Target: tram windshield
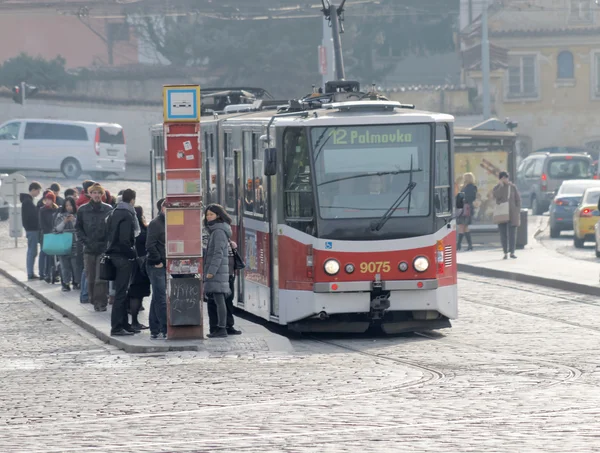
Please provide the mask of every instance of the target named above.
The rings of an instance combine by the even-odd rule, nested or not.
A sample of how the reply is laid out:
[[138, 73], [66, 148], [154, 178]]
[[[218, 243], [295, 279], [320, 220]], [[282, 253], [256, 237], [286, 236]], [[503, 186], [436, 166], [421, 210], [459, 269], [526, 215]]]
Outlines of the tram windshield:
[[426, 216], [430, 213], [431, 160], [431, 129], [429, 125], [418, 124], [414, 125], [396, 125], [346, 126], [314, 127], [311, 131], [312, 147], [320, 214], [325, 219], [362, 218], [378, 218], [384, 215], [407, 187], [411, 181], [416, 184], [410, 195], [392, 212], [391, 217], [416, 216]]

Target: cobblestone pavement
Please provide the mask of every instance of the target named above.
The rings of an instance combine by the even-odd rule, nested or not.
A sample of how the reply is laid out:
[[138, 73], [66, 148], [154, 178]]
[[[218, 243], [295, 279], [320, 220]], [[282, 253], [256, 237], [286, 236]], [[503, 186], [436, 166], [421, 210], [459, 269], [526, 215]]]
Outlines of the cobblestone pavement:
[[[103, 186], [115, 195], [122, 189], [131, 188], [137, 191], [137, 204], [143, 207], [148, 221], [151, 221], [151, 187], [149, 182], [131, 181], [120, 181], [112, 178], [105, 181], [100, 181]], [[64, 192], [65, 188], [80, 186], [83, 180], [68, 180], [58, 177], [54, 178], [50, 178], [46, 175], [27, 175], [28, 181], [30, 182], [35, 180], [40, 182], [44, 188], [49, 187], [55, 181], [59, 182]], [[0, 249], [5, 248], [14, 248], [14, 239], [10, 238], [9, 233], [9, 221], [0, 221]], [[24, 237], [19, 239], [19, 247], [26, 248], [26, 242]]]
[[274, 356], [259, 351], [242, 356], [211, 358], [192, 352], [129, 356], [104, 345], [0, 277], [0, 319], [4, 327], [0, 342], [0, 452], [191, 452], [224, 451], [269, 452], [536, 452], [598, 452], [597, 428], [600, 415], [600, 376], [598, 355], [600, 303], [593, 298], [529, 285], [471, 276], [460, 279], [460, 318], [451, 330], [400, 337], [355, 337], [325, 336], [294, 339], [295, 353]]

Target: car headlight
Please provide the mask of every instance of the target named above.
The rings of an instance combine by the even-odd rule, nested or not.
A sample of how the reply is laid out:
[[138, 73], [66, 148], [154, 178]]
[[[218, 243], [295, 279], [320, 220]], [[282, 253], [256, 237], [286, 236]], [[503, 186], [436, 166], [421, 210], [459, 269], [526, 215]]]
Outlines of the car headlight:
[[335, 275], [339, 272], [340, 268], [340, 265], [338, 261], [334, 259], [328, 259], [324, 264], [324, 268], [325, 272], [329, 275]]
[[413, 265], [414, 269], [418, 272], [425, 272], [429, 267], [429, 262], [427, 258], [423, 256], [419, 256], [413, 261]]
[[352, 264], [347, 264], [345, 267], [345, 271], [349, 274], [353, 273], [355, 269], [355, 266]]
[[406, 272], [408, 269], [408, 263], [403, 261], [404, 262], [399, 263], [398, 268], [401, 272]]

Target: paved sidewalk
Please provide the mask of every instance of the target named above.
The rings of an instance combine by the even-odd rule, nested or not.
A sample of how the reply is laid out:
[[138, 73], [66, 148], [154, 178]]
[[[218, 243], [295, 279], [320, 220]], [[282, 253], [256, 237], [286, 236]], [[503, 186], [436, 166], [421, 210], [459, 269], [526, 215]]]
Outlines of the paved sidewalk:
[[516, 250], [517, 259], [502, 260], [503, 254], [501, 248], [488, 250], [475, 250], [471, 252], [459, 252], [457, 258], [459, 272], [471, 273], [484, 276], [500, 278], [539, 285], [586, 294], [600, 296], [600, 265], [571, 258], [546, 248], [535, 238], [547, 228], [548, 218], [541, 216], [530, 220], [528, 244], [523, 250]]
[[[236, 316], [236, 326], [244, 334], [221, 339], [189, 340], [151, 340], [148, 330], [130, 337], [110, 337], [110, 310], [101, 313], [95, 312], [91, 304], [80, 304], [78, 291], [63, 293], [60, 284], [50, 285], [42, 281], [27, 281], [25, 269], [25, 248], [17, 249], [3, 249], [0, 258], [0, 274], [21, 285], [45, 303], [105, 342], [113, 345], [129, 353], [140, 353], [178, 351], [194, 351], [205, 352], [207, 356], [230, 356], [254, 354], [287, 354], [293, 352], [293, 348], [288, 338], [271, 332], [267, 328]], [[150, 298], [144, 300], [145, 311], [141, 312], [139, 318], [142, 323], [148, 325], [148, 313]], [[204, 332], [208, 334], [208, 318], [204, 303]]]

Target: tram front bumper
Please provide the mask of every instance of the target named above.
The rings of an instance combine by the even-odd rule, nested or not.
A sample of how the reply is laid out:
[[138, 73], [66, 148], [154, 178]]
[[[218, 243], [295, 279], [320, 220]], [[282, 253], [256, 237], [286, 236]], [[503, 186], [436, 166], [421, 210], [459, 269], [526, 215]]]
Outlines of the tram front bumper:
[[[315, 293], [339, 293], [372, 291], [375, 287], [375, 282], [369, 281], [359, 281], [355, 282], [337, 282], [315, 283], [313, 289]], [[379, 283], [381, 291], [419, 291], [434, 290], [438, 288], [438, 280], [432, 279], [426, 280], [401, 280], [383, 281]]]
[[416, 312], [427, 311], [436, 311], [451, 319], [455, 319], [457, 315], [457, 300], [456, 285], [439, 287], [439, 281], [435, 279], [421, 280], [386, 281], [377, 283], [370, 281], [319, 283], [315, 283], [313, 287], [313, 307], [314, 313], [324, 312], [328, 314], [357, 313], [371, 313], [374, 291], [375, 287], [384, 292], [389, 292], [389, 306], [385, 311], [412, 311]]

